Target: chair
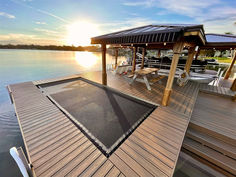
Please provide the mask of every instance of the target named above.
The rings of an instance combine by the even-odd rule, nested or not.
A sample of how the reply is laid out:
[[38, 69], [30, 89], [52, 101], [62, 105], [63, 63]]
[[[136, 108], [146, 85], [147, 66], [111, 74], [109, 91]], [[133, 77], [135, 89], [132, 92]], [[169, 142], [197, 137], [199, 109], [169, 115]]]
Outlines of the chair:
[[12, 157], [13, 157], [19, 168], [23, 176], [24, 177], [33, 177], [32, 168], [33, 167], [32, 164], [28, 163], [28, 160], [26, 158], [22, 148], [21, 147], [15, 148], [17, 147], [13, 147], [10, 149], [10, 153]]

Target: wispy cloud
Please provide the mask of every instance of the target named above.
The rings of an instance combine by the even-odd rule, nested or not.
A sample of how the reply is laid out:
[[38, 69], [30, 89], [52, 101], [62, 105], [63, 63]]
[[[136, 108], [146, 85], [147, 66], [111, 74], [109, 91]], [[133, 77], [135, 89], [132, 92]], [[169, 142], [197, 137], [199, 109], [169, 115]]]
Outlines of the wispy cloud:
[[63, 38], [64, 37], [64, 33], [52, 30], [41, 28], [34, 28], [34, 31], [36, 31], [44, 34], [45, 35], [52, 37]]
[[35, 31], [44, 32], [52, 34], [58, 34], [58, 32], [56, 31], [46, 29], [38, 28], [34, 28]]
[[123, 3], [123, 5], [128, 6], [142, 6], [148, 8], [152, 8], [150, 7], [157, 8], [162, 8], [168, 10], [169, 13], [175, 13], [193, 17], [197, 15], [201, 14], [203, 8], [204, 9], [209, 8], [215, 5], [217, 5], [221, 3], [219, 0], [197, 0], [199, 1], [193, 0], [177, 0], [179, 1], [173, 0], [145, 0], [141, 1], [132, 1]]
[[149, 25], [152, 24], [163, 23], [163, 21], [158, 21], [147, 18], [139, 17], [135, 17], [131, 18], [126, 18], [122, 20], [118, 21], [109, 22], [107, 23], [103, 23], [97, 24], [102, 33], [107, 33], [117, 31], [124, 30], [129, 28], [133, 28], [141, 26]]
[[[217, 31], [222, 33], [229, 30], [234, 33], [236, 33], [236, 29], [234, 24], [236, 20], [236, 6], [229, 6], [226, 1], [220, 0], [177, 0], [179, 1], [173, 0], [145, 0], [141, 1], [127, 1], [122, 5], [129, 6], [139, 6], [142, 8], [158, 8], [156, 15], [173, 15], [177, 14], [192, 18], [195, 23], [200, 23], [204, 24], [207, 32], [211, 32], [217, 29]], [[186, 19], [182, 19], [183, 22], [186, 23]]]
[[154, 4], [152, 3], [155, 3], [155, 0], [144, 0], [142, 1], [127, 1], [123, 3], [123, 5], [128, 6], [143, 6], [150, 7]]
[[[33, 7], [33, 6], [27, 4], [27, 3], [16, 1], [18, 0], [9, 0], [15, 3], [25, 7], [28, 8], [32, 9], [42, 14], [52, 17], [65, 23], [70, 23], [70, 22], [62, 17], [59, 16], [47, 11]], [[28, 1], [30, 0], [25, 0]]]
[[59, 20], [66, 23], [71, 23], [69, 21], [63, 18], [49, 12], [39, 9], [37, 9], [37, 11], [43, 14], [50, 16]]
[[33, 23], [40, 25], [46, 25], [47, 23], [46, 22], [36, 21]]
[[15, 19], [15, 16], [14, 15], [3, 12], [0, 12], [0, 16], [1, 16], [11, 19]]

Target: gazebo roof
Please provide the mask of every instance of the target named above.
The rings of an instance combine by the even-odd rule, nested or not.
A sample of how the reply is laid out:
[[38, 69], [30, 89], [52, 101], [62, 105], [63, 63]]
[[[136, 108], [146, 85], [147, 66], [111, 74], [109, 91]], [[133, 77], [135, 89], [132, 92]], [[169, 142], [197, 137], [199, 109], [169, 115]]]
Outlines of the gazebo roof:
[[206, 36], [206, 45], [200, 48], [212, 48], [221, 49], [236, 48], [236, 35], [222, 34], [216, 34], [210, 33], [212, 34], [208, 34], [204, 35]]
[[[91, 43], [94, 44], [120, 44], [124, 45], [135, 44], [153, 44], [166, 42], [173, 43], [180, 39], [181, 37], [190, 38], [193, 36], [197, 36], [199, 39], [200, 43], [205, 43], [205, 39], [203, 25], [199, 24], [164, 24], [162, 25], [149, 25], [130, 29], [116, 32], [107, 34], [105, 35], [94, 37], [91, 39]], [[194, 40], [197, 41], [199, 40]]]

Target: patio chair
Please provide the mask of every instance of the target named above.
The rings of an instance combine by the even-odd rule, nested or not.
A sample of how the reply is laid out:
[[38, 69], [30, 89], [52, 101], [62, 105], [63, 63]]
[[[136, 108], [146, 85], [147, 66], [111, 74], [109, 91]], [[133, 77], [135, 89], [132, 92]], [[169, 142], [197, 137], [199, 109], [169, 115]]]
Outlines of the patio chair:
[[27, 160], [22, 148], [21, 147], [15, 148], [17, 147], [13, 147], [10, 149], [10, 153], [12, 157], [13, 157], [19, 168], [23, 177], [33, 177], [32, 168], [33, 167], [32, 164], [28, 163], [28, 160]]

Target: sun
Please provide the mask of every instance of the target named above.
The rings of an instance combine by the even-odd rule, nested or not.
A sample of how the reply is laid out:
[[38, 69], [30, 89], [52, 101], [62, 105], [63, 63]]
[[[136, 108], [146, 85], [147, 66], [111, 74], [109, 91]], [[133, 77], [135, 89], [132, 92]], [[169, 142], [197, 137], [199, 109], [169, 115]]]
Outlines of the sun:
[[97, 25], [94, 24], [89, 22], [83, 21], [78, 21], [74, 23], [67, 26], [67, 34], [66, 41], [67, 45], [82, 46], [90, 45], [90, 38], [100, 34], [100, 32], [97, 26]]

